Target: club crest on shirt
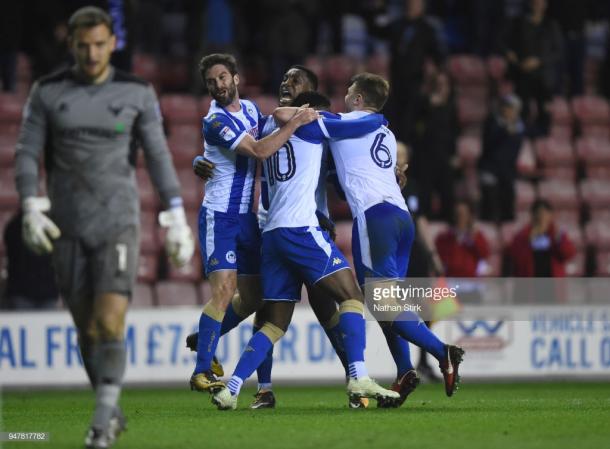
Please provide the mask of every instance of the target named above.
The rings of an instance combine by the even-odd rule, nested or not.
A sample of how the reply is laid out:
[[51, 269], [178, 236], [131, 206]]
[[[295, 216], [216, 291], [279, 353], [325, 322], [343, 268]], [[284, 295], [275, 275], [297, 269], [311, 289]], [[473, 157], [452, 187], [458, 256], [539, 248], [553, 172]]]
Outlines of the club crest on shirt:
[[228, 141], [232, 140], [236, 137], [235, 133], [227, 126], [225, 126], [219, 133], [219, 135], [223, 140]]

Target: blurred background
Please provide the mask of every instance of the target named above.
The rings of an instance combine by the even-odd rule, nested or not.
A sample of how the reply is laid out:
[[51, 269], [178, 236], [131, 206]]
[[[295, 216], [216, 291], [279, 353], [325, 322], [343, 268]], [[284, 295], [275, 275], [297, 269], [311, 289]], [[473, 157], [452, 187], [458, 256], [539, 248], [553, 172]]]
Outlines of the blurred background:
[[[392, 96], [384, 111], [396, 136], [407, 145], [409, 156], [408, 184], [404, 194], [427, 238], [419, 276], [442, 274], [449, 276], [610, 276], [610, 63], [609, 2], [602, 0], [372, 0], [350, 1], [288, 0], [164, 0], [65, 1], [28, 0], [2, 3], [0, 18], [0, 59], [2, 79], [0, 98], [0, 227], [6, 233], [0, 248], [2, 297], [4, 308], [60, 308], [47, 260], [25, 253], [21, 243], [17, 193], [14, 188], [13, 159], [23, 106], [32, 82], [42, 75], [71, 64], [66, 41], [68, 16], [80, 6], [93, 3], [110, 11], [119, 43], [113, 63], [150, 81], [158, 93], [171, 152], [180, 178], [190, 222], [194, 230], [204, 186], [191, 172], [191, 159], [202, 152], [200, 122], [210, 103], [196, 69], [200, 56], [212, 52], [232, 52], [239, 58], [241, 77], [240, 94], [257, 102], [264, 113], [270, 113], [276, 105], [278, 87], [284, 72], [291, 64], [304, 64], [319, 75], [321, 91], [332, 98], [333, 112], [344, 111], [343, 99], [350, 76], [366, 69], [391, 80]], [[142, 209], [142, 241], [138, 285], [133, 300], [133, 307], [201, 305], [210, 297], [198, 254], [182, 271], [168, 266], [162, 253], [164, 234], [155, 224], [160, 202], [139, 160], [137, 169]], [[520, 232], [535, 227], [562, 241], [564, 253], [549, 270], [521, 269], [518, 260], [533, 249], [519, 241]], [[330, 209], [337, 226], [339, 247], [351, 257], [351, 219], [349, 208], [331, 192]]]

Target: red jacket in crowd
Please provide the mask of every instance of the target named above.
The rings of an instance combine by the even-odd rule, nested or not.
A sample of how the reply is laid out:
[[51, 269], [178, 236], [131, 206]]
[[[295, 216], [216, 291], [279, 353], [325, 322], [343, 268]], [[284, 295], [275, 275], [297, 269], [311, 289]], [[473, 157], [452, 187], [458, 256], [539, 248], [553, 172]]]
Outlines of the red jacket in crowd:
[[[509, 249], [509, 256], [511, 260], [512, 270], [512, 275], [516, 277], [535, 277], [534, 257], [531, 242], [531, 225], [526, 225], [515, 237]], [[551, 259], [551, 273], [552, 277], [565, 277], [565, 263], [574, 256], [576, 251], [574, 246], [566, 233], [562, 232], [557, 235], [555, 224], [551, 224], [547, 234], [551, 237], [551, 245], [550, 249]]]
[[480, 261], [487, 258], [490, 253], [488, 242], [484, 236], [480, 231], [475, 231], [472, 236], [464, 238], [460, 238], [454, 230], [450, 229], [440, 234], [436, 239], [436, 247], [445, 268], [445, 275], [451, 277], [477, 277], [477, 267]]

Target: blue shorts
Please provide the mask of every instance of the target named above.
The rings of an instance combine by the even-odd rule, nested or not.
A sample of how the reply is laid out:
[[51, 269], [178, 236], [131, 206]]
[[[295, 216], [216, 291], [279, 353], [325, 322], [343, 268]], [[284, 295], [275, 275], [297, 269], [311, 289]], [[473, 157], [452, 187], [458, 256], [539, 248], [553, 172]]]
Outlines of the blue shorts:
[[326, 233], [318, 226], [312, 227], [279, 228], [263, 233], [262, 267], [261, 269], [263, 289], [263, 299], [273, 301], [299, 301], [301, 296], [301, 290], [303, 283], [313, 285], [321, 279], [335, 272], [349, 267], [348, 262]]
[[368, 209], [361, 215], [355, 218], [352, 230], [352, 249], [356, 274], [358, 281], [361, 286], [365, 284], [365, 278], [369, 277], [390, 278], [397, 278], [406, 276], [412, 244], [414, 239], [414, 224], [410, 213], [392, 204], [384, 202], [375, 205]]
[[226, 213], [210, 210], [202, 206], [199, 213], [199, 239], [204, 269], [206, 275], [218, 270], [237, 270], [238, 274], [254, 275], [260, 273], [261, 243], [261, 237], [257, 219], [255, 214], [251, 212], [240, 214]]

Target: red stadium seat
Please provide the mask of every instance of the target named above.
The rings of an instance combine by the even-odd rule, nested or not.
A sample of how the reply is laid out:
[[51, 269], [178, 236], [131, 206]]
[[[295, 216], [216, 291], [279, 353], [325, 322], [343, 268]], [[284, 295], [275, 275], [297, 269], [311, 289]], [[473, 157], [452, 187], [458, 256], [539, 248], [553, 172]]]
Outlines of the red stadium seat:
[[461, 126], [464, 126], [481, 124], [487, 115], [487, 105], [482, 101], [460, 96], [457, 101], [458, 115], [458, 119]]
[[539, 196], [547, 200], [557, 209], [574, 209], [578, 208], [580, 204], [576, 188], [573, 182], [562, 180], [557, 180], [553, 179], [544, 181], [539, 184]]
[[193, 158], [197, 155], [203, 152], [202, 134], [200, 126], [186, 125], [180, 124], [169, 127], [168, 143], [174, 163], [176, 167], [191, 167]]
[[596, 179], [585, 179], [580, 184], [580, 193], [583, 200], [591, 209], [606, 209], [610, 207], [610, 177], [606, 180]]
[[184, 124], [196, 126], [200, 126], [200, 121], [198, 105], [196, 98], [190, 95], [176, 94], [164, 94], [160, 100], [161, 110], [166, 121], [172, 126], [176, 124]]
[[582, 125], [591, 125], [595, 124], [608, 126], [610, 122], [610, 108], [607, 102], [604, 98], [595, 96], [580, 96], [572, 99], [572, 109], [576, 118], [577, 118]]
[[530, 182], [518, 180], [515, 184], [516, 196], [516, 208], [519, 210], [529, 210], [536, 197], [536, 191], [534, 185]]
[[152, 287], [147, 284], [137, 283], [133, 291], [131, 301], [131, 307], [140, 308], [150, 308], [155, 306], [155, 304]]
[[610, 250], [610, 228], [605, 220], [603, 221], [596, 220], [588, 222], [585, 227], [585, 235], [586, 241], [589, 246], [597, 248], [599, 250]]
[[480, 137], [470, 136], [459, 136], [457, 143], [457, 153], [460, 160], [463, 166], [474, 166], [479, 158], [481, 154], [481, 141]]
[[603, 221], [607, 223], [610, 223], [610, 209], [604, 208], [594, 208], [589, 210], [589, 214], [591, 222], [592, 221]]
[[133, 73], [138, 76], [152, 83], [156, 82], [159, 78], [160, 68], [156, 58], [150, 55], [140, 53], [136, 53], [133, 57]]
[[573, 120], [571, 111], [568, 102], [562, 97], [554, 97], [552, 101], [549, 104], [550, 112], [552, 119], [552, 123], [555, 125], [560, 125], [571, 126]]
[[580, 210], [576, 209], [558, 209], [553, 212], [554, 220], [558, 224], [567, 226], [572, 227], [580, 227]]
[[0, 209], [16, 210], [19, 206], [19, 199], [15, 184], [15, 178], [14, 169], [7, 167], [2, 167], [2, 176], [0, 176]]
[[152, 283], [156, 281], [158, 277], [159, 260], [159, 256], [157, 252], [149, 252], [140, 254], [139, 259], [138, 269], [137, 276], [138, 282], [148, 283]]
[[549, 137], [559, 140], [570, 140], [572, 137], [572, 127], [564, 125], [552, 125], [549, 131]]
[[366, 70], [371, 73], [379, 75], [387, 79], [389, 78], [389, 67], [390, 61], [388, 55], [384, 54], [380, 52], [376, 52], [367, 59], [366, 64]]
[[203, 277], [201, 257], [196, 250], [191, 259], [185, 266], [178, 268], [168, 262], [168, 274], [167, 276], [168, 280], [197, 282], [202, 280]]
[[536, 139], [535, 146], [537, 156], [541, 163], [544, 167], [555, 166], [573, 166], [575, 162], [574, 152], [571, 144], [569, 140], [560, 140], [551, 137], [551, 138]]
[[585, 275], [586, 257], [585, 253], [581, 251], [578, 251], [573, 258], [566, 262], [565, 267], [566, 275], [572, 277], [581, 277]]
[[574, 181], [576, 174], [576, 167], [572, 166], [551, 166], [542, 168], [541, 172], [542, 176], [546, 179], [553, 179], [569, 181]]
[[17, 139], [17, 135], [5, 134], [0, 134], [0, 167], [10, 167], [14, 166], [15, 158], [15, 150]]
[[[602, 252], [598, 252], [596, 256], [596, 268], [595, 272], [597, 276], [610, 277], [610, 251], [604, 251]], [[602, 296], [596, 299], [600, 300], [603, 298], [603, 302], [607, 302], [607, 290], [603, 289]]]
[[506, 61], [503, 57], [499, 56], [492, 56], [487, 59], [486, 63], [487, 67], [487, 71], [492, 80], [498, 81], [503, 80], [506, 70], [507, 65]]
[[268, 95], [262, 95], [260, 96], [254, 97], [251, 99], [259, 108], [260, 112], [264, 115], [268, 115], [272, 114], [274, 110], [278, 107], [278, 100], [276, 96]]
[[477, 222], [476, 226], [479, 231], [483, 234], [489, 245], [490, 252], [495, 254], [501, 252], [502, 248], [502, 242], [500, 232], [496, 225], [487, 223]]
[[568, 236], [578, 251], [584, 250], [585, 245], [585, 241], [582, 230], [579, 224], [574, 222], [569, 222], [561, 219], [561, 216], [556, 213], [554, 217], [554, 221], [560, 229], [567, 233]]
[[174, 59], [162, 61], [159, 79], [163, 91], [181, 91], [188, 87], [192, 71], [188, 61], [181, 59], [172, 58]]
[[318, 78], [319, 84], [323, 85], [326, 81], [325, 63], [324, 59], [317, 55], [309, 55], [305, 60], [304, 66], [314, 72]]
[[159, 198], [153, 186], [148, 173], [146, 169], [136, 169], [136, 175], [139, 193], [141, 207], [143, 210], [156, 211], [159, 206]]
[[17, 94], [5, 93], [0, 93], [0, 122], [7, 122], [20, 123], [22, 118], [22, 110], [27, 98]]
[[533, 148], [531, 143], [529, 140], [525, 140], [520, 151], [517, 162], [517, 169], [519, 173], [526, 176], [530, 176], [535, 174], [537, 170], [537, 163]]
[[198, 292], [194, 284], [188, 282], [166, 281], [161, 281], [156, 284], [156, 297], [160, 306], [193, 306], [200, 305], [201, 303]]
[[191, 167], [177, 170], [177, 174], [181, 187], [181, 192], [185, 208], [187, 211], [192, 210], [197, 210], [202, 201], [204, 188], [204, 182], [194, 174], [194, 173]]
[[586, 168], [586, 173], [588, 178], [593, 179], [606, 180], [610, 179], [610, 166], [600, 166], [588, 165]]
[[141, 240], [140, 250], [144, 253], [153, 253], [158, 251], [160, 247], [157, 236], [157, 212], [143, 211], [140, 218], [141, 228], [140, 242]]
[[577, 140], [576, 145], [576, 151], [579, 159], [589, 166], [605, 165], [610, 166], [610, 141], [606, 139], [601, 139], [593, 137], [586, 137], [586, 136]]
[[199, 125], [201, 128], [201, 119], [207, 115], [208, 114], [212, 99], [212, 97], [208, 95], [204, 95], [199, 99], [198, 103]]
[[465, 85], [470, 84], [485, 85], [487, 82], [487, 73], [484, 61], [475, 56], [469, 55], [456, 55], [449, 58], [449, 72], [458, 85]]
[[610, 127], [606, 125], [582, 125], [582, 135], [587, 137], [591, 137], [595, 138], [600, 139], [610, 140]]
[[356, 72], [356, 64], [354, 60], [348, 56], [339, 54], [337, 55], [332, 55], [326, 58], [325, 67], [327, 82], [333, 85], [335, 90], [340, 93], [344, 94], [350, 79]]

